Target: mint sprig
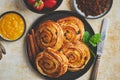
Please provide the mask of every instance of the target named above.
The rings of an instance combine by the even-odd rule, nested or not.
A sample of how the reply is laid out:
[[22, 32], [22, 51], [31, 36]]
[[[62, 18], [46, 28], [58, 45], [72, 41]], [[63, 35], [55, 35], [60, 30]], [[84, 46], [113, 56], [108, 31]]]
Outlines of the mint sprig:
[[101, 34], [99, 33], [95, 33], [97, 34], [92, 35], [87, 31], [85, 31], [84, 36], [82, 40], [89, 48], [91, 53], [94, 57], [96, 56], [92, 49], [90, 49], [90, 46], [96, 47], [98, 44], [99, 43], [101, 42]]

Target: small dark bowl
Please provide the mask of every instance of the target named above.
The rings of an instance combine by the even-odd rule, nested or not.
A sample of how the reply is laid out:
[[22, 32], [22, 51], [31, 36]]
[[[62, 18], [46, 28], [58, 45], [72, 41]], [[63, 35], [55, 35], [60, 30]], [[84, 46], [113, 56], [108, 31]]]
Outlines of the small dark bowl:
[[[88, 15], [86, 16], [84, 12], [83, 12], [78, 8], [78, 4], [77, 4], [76, 0], [71, 0], [71, 5], [72, 9], [78, 13], [79, 14], [88, 19], [97, 19], [102, 17], [106, 15], [110, 10], [112, 6], [113, 2], [113, 0], [110, 0], [110, 4], [108, 6], [107, 10], [106, 10], [102, 13], [98, 15], [92, 16], [94, 15]], [[85, 5], [81, 6], [84, 7], [84, 6]], [[88, 6], [87, 5], [87, 7], [88, 7]]]
[[27, 0], [23, 0], [24, 3], [27, 8], [33, 12], [40, 14], [48, 13], [53, 11], [59, 7], [63, 0], [57, 0], [56, 6], [52, 8], [49, 9], [45, 8], [44, 8], [40, 11], [39, 11], [35, 9], [30, 5], [27, 3]]
[[14, 40], [12, 40], [6, 39], [0, 35], [0, 38], [4, 39], [3, 40], [11, 42], [19, 40], [24, 34], [26, 30], [26, 22], [23, 16], [19, 13], [15, 11], [10, 11], [6, 12], [1, 15], [0, 16], [1, 19], [4, 15], [11, 13], [13, 13], [19, 15], [22, 19], [24, 23], [24, 30], [21, 36], [18, 38]]

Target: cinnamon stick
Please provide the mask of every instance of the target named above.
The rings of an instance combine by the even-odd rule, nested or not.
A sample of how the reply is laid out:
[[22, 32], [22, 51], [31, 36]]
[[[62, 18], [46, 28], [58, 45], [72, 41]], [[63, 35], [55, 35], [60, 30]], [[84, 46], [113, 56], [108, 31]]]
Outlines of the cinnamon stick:
[[31, 62], [33, 62], [33, 56], [31, 50], [29, 37], [29, 33], [27, 36], [27, 41], [28, 51], [28, 55]]
[[40, 52], [39, 51], [39, 50], [35, 37], [35, 33], [33, 28], [31, 31], [33, 39], [34, 45], [35, 45], [36, 53]]
[[31, 50], [33, 57], [34, 59], [36, 57], [36, 53], [35, 46], [34, 44], [32, 35], [30, 33], [29, 38]]

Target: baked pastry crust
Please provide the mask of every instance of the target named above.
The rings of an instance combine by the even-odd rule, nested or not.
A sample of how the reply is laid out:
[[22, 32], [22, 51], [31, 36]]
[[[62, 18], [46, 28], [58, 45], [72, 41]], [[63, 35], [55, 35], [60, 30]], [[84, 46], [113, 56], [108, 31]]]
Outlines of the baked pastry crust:
[[54, 50], [55, 49], [49, 48], [48, 47], [47, 51], [44, 51], [38, 54], [35, 61], [35, 65], [38, 71], [42, 74], [49, 77], [54, 78], [60, 77], [62, 75], [67, 71], [68, 67], [68, 61], [67, 57], [63, 54], [59, 52]]
[[64, 34], [64, 42], [70, 42], [68, 41], [73, 42], [75, 40], [82, 40], [84, 33], [84, 25], [82, 21], [76, 17], [72, 16], [68, 16], [70, 17], [67, 17], [60, 19], [57, 21], [59, 25], [60, 25], [63, 30]]
[[[74, 72], [83, 69], [88, 62], [90, 58], [90, 52], [88, 47], [81, 41], [83, 37], [84, 33], [84, 25], [81, 20], [73, 16], [69, 16], [71, 17], [66, 17], [58, 20], [57, 22], [50, 20], [45, 21], [39, 25], [36, 31], [35, 30], [35, 34], [31, 34], [32, 37], [30, 37], [31, 44], [35, 45], [34, 46], [30, 45], [31, 47], [29, 48], [34, 49], [29, 51], [32, 52], [28, 54], [32, 54], [31, 60], [36, 68], [38, 72], [39, 72], [45, 76], [52, 78], [57, 78], [61, 76], [67, 72], [68, 70], [72, 72]], [[39, 50], [38, 51], [34, 48], [36, 48], [36, 45]], [[34, 38], [34, 39], [31, 38], [35, 37]], [[42, 48], [42, 50], [40, 49]], [[36, 51], [34, 51], [35, 49]], [[35, 59], [32, 59], [33, 58]]]
[[39, 25], [38, 30], [36, 32], [36, 39], [39, 47], [43, 47], [41, 48], [46, 49], [48, 47], [50, 47], [56, 50], [59, 50], [61, 47], [63, 43], [63, 32], [61, 28], [58, 23], [55, 22], [51, 20], [47, 20], [49, 21], [46, 21]]
[[67, 43], [63, 46], [61, 51], [65, 54], [68, 59], [69, 63], [68, 68], [68, 70], [74, 72], [84, 68], [85, 66], [88, 62], [90, 58], [90, 53], [89, 49], [83, 42], [79, 41], [76, 41], [72, 43]]

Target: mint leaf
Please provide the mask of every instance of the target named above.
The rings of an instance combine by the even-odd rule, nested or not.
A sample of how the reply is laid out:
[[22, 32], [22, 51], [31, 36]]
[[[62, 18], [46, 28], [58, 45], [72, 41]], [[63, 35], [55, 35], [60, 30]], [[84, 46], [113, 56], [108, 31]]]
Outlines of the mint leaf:
[[98, 33], [94, 35], [89, 39], [89, 43], [94, 47], [96, 47], [99, 42], [100, 44], [101, 40], [101, 35], [102, 34]]
[[88, 43], [91, 36], [91, 34], [87, 31], [85, 31], [82, 41], [86, 43]]

